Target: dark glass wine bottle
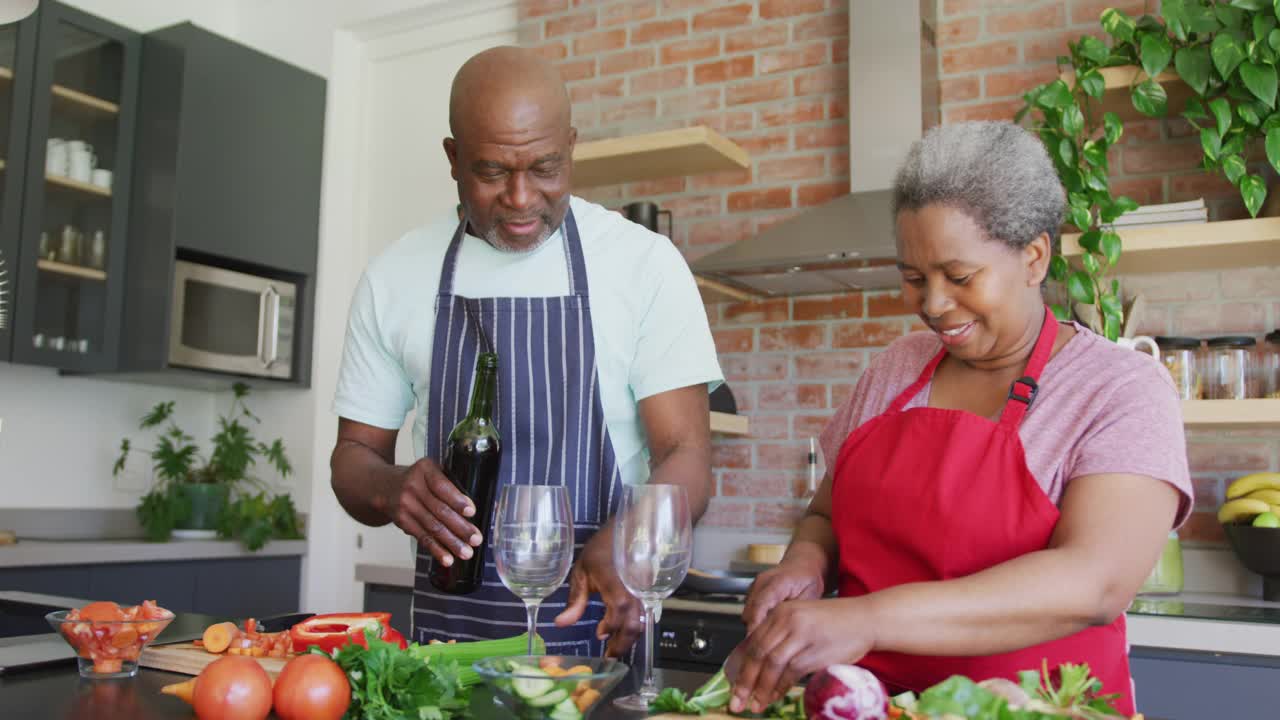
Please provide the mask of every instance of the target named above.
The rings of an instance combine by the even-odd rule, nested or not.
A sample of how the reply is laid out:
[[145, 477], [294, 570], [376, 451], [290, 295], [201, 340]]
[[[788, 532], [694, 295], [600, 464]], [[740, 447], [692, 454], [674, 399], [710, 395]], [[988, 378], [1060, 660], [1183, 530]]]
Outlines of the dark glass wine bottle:
[[486, 539], [469, 560], [455, 557], [452, 565], [447, 566], [434, 562], [429, 580], [436, 589], [450, 594], [465, 594], [477, 590], [481, 585], [496, 491], [499, 480], [500, 438], [493, 421], [497, 381], [498, 356], [493, 353], [482, 353], [477, 357], [474, 383], [468, 414], [453, 428], [446, 442], [442, 467], [445, 474], [474, 504], [477, 513], [469, 519]]

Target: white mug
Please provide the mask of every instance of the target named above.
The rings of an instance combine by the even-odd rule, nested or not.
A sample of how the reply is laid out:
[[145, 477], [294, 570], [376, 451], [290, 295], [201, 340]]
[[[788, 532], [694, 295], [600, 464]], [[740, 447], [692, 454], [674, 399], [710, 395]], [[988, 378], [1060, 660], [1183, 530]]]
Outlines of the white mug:
[[1117, 344], [1121, 347], [1132, 350], [1143, 350], [1145, 345], [1145, 351], [1149, 353], [1158, 360], [1160, 359], [1160, 351], [1158, 345], [1152, 337], [1143, 335], [1139, 335], [1132, 338], [1121, 337], [1116, 340]]
[[97, 163], [97, 159], [90, 146], [78, 147], [74, 146], [81, 141], [73, 141], [69, 145], [69, 176], [74, 180], [85, 183], [89, 183]]
[[91, 180], [92, 184], [101, 188], [110, 189], [112, 181], [112, 170], [97, 168], [92, 171]]
[[69, 149], [66, 141], [59, 138], [50, 138], [47, 143], [46, 164], [46, 174], [66, 177], [69, 173]]

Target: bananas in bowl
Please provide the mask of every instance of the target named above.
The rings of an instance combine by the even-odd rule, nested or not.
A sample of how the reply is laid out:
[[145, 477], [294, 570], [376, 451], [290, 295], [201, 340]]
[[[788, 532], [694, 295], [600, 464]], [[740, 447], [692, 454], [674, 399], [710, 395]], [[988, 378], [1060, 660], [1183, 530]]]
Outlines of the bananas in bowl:
[[1232, 482], [1227, 488], [1226, 501], [1218, 510], [1218, 519], [1223, 524], [1255, 524], [1261, 526], [1272, 526], [1280, 517], [1280, 473], [1272, 472], [1260, 472], [1244, 476]]

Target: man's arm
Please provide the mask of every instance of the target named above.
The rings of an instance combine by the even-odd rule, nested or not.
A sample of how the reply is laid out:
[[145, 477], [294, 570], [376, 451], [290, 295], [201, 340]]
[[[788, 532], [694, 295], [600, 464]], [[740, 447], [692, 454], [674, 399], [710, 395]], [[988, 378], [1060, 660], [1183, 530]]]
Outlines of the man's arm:
[[454, 555], [467, 559], [473, 555], [471, 547], [480, 545], [482, 538], [479, 531], [463, 517], [474, 516], [474, 504], [450, 482], [434, 462], [425, 458], [409, 466], [398, 466], [393, 462], [397, 431], [380, 428], [340, 417], [337, 440], [331, 457], [332, 487], [339, 502], [350, 516], [365, 525], [380, 526], [392, 522], [419, 541], [442, 565], [452, 565]]
[[697, 522], [705, 512], [712, 494], [709, 395], [705, 383], [657, 394], [640, 401], [638, 406], [648, 439], [652, 469], [649, 484], [678, 484], [685, 488], [693, 521]]
[[[653, 395], [640, 401], [638, 408], [648, 439], [652, 468], [649, 484], [675, 484], [685, 488], [694, 522], [704, 514], [711, 496], [709, 398], [706, 384], [698, 384]], [[587, 542], [570, 576], [570, 593], [568, 606], [556, 619], [557, 625], [566, 626], [579, 620], [586, 608], [589, 596], [593, 592], [600, 594], [606, 606], [606, 614], [597, 629], [597, 637], [610, 639], [605, 654], [617, 655], [627, 650], [643, 631], [640, 603], [625, 588], [614, 567], [612, 557], [613, 525], [612, 519]]]

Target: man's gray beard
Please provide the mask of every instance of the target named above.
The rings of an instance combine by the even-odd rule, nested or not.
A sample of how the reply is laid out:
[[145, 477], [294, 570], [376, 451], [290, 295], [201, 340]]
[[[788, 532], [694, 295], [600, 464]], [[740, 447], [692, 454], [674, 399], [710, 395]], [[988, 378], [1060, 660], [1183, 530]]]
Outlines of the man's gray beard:
[[516, 247], [506, 243], [500, 236], [496, 225], [487, 232], [483, 239], [495, 249], [501, 252], [517, 254], [533, 252], [543, 246], [554, 233], [553, 229], [545, 225], [543, 230], [537, 241], [527, 247]]

